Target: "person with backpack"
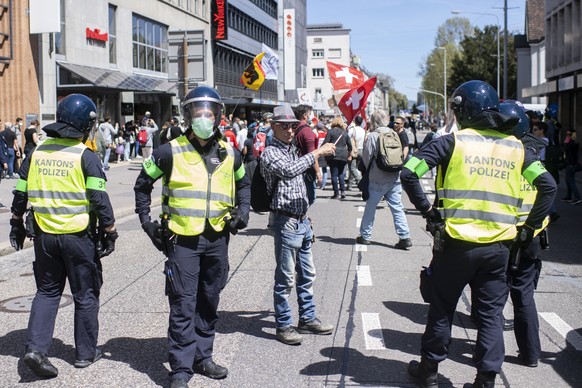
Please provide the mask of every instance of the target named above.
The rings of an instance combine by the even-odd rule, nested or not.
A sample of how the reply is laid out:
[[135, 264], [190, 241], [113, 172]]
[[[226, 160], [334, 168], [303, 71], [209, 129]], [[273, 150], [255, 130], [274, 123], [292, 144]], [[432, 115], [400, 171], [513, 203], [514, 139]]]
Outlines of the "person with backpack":
[[398, 249], [408, 250], [412, 245], [408, 223], [402, 202], [402, 187], [400, 181], [400, 171], [403, 165], [404, 156], [402, 144], [408, 144], [408, 138], [405, 132], [396, 133], [396, 128], [403, 128], [404, 119], [398, 116], [394, 122], [394, 130], [388, 127], [388, 118], [383, 111], [374, 111], [370, 117], [369, 132], [364, 145], [362, 158], [369, 180], [368, 190], [369, 194], [360, 226], [360, 234], [356, 239], [356, 243], [366, 245], [370, 243], [375, 216], [376, 208], [381, 199], [385, 199], [392, 213], [395, 230], [400, 240], [394, 246]]
[[331, 129], [328, 131], [325, 139], [323, 145], [327, 143], [332, 143], [336, 145], [336, 151], [333, 155], [326, 158], [327, 164], [330, 166], [332, 186], [334, 193], [331, 199], [345, 198], [345, 171], [347, 164], [352, 158], [352, 144], [349, 136], [345, 129], [345, 123], [341, 117], [335, 117], [331, 122]]

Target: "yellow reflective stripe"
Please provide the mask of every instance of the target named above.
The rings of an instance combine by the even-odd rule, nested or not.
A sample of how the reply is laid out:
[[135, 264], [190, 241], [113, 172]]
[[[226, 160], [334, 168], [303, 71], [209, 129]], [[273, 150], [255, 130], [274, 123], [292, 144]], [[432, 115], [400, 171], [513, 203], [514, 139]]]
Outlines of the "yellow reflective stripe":
[[28, 185], [27, 181], [23, 180], [24, 179], [19, 179], [16, 184], [15, 189], [17, 191], [23, 192], [27, 192], [27, 185]]
[[86, 182], [86, 188], [89, 189], [101, 191], [105, 191], [106, 189], [106, 183], [105, 179], [96, 177], [94, 177], [88, 176]]
[[424, 159], [419, 159], [414, 156], [412, 156], [410, 160], [405, 164], [404, 168], [408, 169], [412, 172], [416, 174], [419, 178], [423, 176], [424, 174], [430, 170]]
[[149, 158], [144, 161], [143, 166], [144, 169], [147, 174], [153, 179], [157, 179], [161, 176], [163, 175], [163, 171], [157, 166], [151, 158]]
[[533, 184], [534, 180], [539, 176], [545, 172], [546, 172], [546, 170], [542, 163], [540, 161], [536, 161], [529, 165], [526, 170], [524, 170], [522, 174], [524, 178], [529, 182], [527, 183]]
[[237, 171], [236, 171], [234, 175], [235, 181], [237, 181], [241, 179], [245, 176], [245, 170], [244, 165], [242, 162], [241, 165]]

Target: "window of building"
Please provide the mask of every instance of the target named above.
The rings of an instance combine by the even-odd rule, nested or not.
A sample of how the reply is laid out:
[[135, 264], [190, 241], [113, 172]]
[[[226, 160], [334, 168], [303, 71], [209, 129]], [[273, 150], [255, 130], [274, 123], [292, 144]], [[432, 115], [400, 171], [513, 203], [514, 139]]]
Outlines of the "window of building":
[[331, 58], [341, 58], [341, 49], [329, 49], [328, 52], [328, 57]]
[[113, 64], [117, 64], [116, 51], [117, 47], [116, 42], [116, 6], [109, 4], [109, 31], [108, 35], [109, 45], [109, 62]]
[[65, 55], [66, 38], [65, 27], [65, 0], [60, 0], [60, 32], [55, 33], [55, 53], [61, 55]]
[[254, 18], [243, 12], [237, 8], [229, 4], [228, 11], [228, 23], [229, 27], [257, 41], [265, 43], [268, 46], [274, 49], [278, 49], [278, 42], [277, 33], [261, 23]]
[[167, 34], [167, 26], [161, 24], [136, 14], [133, 14], [132, 21], [132, 27], [133, 31], [132, 35], [133, 45], [133, 67], [143, 69], [160, 72], [167, 72], [168, 49]]
[[273, 18], [277, 18], [277, 2], [273, 0], [250, 0], [251, 2], [264, 11], [270, 16]]
[[324, 76], [324, 68], [313, 68], [312, 71], [313, 77], [318, 78], [323, 78]]
[[313, 49], [312, 52], [312, 57], [315, 58], [323, 58], [324, 56], [324, 49]]
[[206, 0], [202, 0], [202, 16], [205, 20], [207, 18], [207, 14], [208, 12], [207, 8], [207, 4]]
[[322, 43], [322, 38], [320, 37], [314, 37], [313, 42], [316, 43]]

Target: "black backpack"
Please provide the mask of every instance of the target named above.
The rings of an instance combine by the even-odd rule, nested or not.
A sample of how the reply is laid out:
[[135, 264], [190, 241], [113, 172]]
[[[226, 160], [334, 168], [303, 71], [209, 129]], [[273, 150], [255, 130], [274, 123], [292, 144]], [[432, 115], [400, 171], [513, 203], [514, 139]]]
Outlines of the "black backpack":
[[252, 209], [256, 212], [267, 212], [271, 210], [272, 195], [276, 187], [276, 181], [275, 186], [271, 192], [271, 195], [268, 194], [267, 188], [267, 184], [260, 170], [260, 158], [258, 158], [254, 172], [251, 184], [251, 205]]

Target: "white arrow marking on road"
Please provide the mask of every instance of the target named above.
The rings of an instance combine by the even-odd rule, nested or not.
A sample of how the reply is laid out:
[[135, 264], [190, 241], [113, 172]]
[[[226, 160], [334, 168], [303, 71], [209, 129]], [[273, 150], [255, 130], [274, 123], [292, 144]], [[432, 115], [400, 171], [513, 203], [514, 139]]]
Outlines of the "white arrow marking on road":
[[362, 313], [362, 324], [366, 346], [366, 350], [386, 350], [385, 344], [383, 336], [379, 318], [379, 314], [375, 313]]
[[556, 314], [554, 313], [539, 313], [540, 316], [547, 322], [573, 346], [579, 351], [582, 351], [582, 336], [579, 334], [569, 325]]
[[356, 223], [356, 227], [358, 227], [358, 229], [361, 225], [362, 218], [357, 218]]
[[358, 266], [356, 267], [357, 273], [358, 286], [372, 286], [372, 280], [371, 276], [370, 267], [368, 266]]

